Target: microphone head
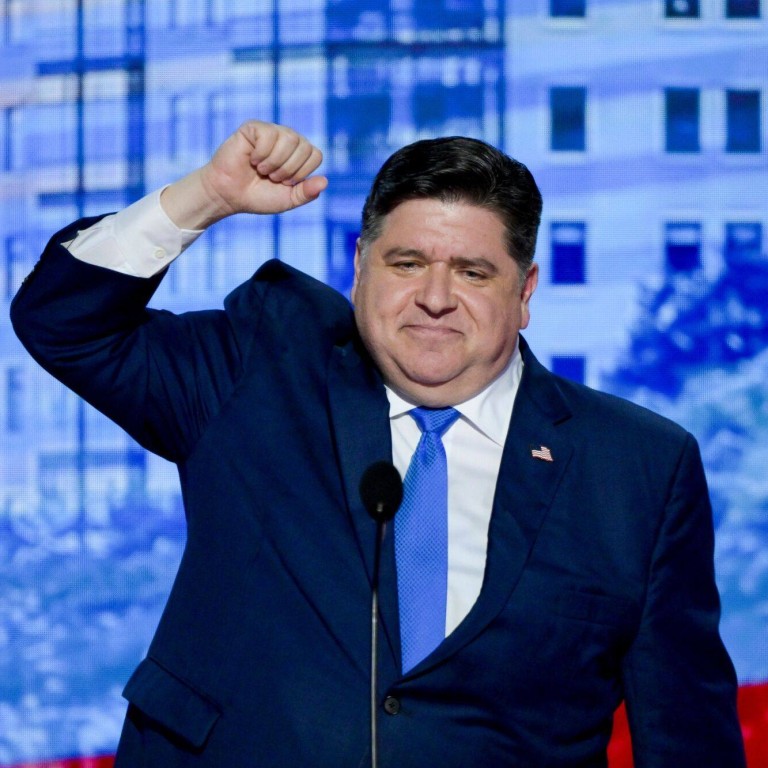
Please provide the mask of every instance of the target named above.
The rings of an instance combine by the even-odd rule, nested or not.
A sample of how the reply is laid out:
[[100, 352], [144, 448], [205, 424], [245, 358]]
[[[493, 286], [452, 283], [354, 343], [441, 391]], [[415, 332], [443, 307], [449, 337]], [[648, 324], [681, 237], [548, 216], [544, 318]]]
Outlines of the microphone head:
[[369, 515], [377, 522], [386, 522], [392, 519], [400, 506], [403, 495], [403, 484], [399, 472], [389, 461], [378, 461], [369, 466], [364, 472], [360, 483], [359, 490], [362, 501]]

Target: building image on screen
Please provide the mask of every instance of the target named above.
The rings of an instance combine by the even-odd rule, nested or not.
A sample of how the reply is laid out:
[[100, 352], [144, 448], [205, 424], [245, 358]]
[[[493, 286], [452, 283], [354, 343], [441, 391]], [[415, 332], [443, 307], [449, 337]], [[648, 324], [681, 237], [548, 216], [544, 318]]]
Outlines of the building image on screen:
[[553, 372], [639, 402], [682, 423], [701, 443], [714, 506], [718, 581], [723, 603], [722, 633], [743, 685], [768, 685], [768, 301], [767, 6], [758, 0], [539, 0], [523, 3], [500, 0], [275, 0], [265, 3], [227, 3], [217, 0], [106, 0], [36, 3], [17, 0], [0, 5], [0, 284], [5, 319], [0, 332], [0, 765], [114, 752], [126, 708], [120, 691], [151, 640], [184, 547], [184, 516], [175, 467], [140, 448], [113, 425], [37, 367], [20, 346], [7, 322], [9, 302], [52, 234], [75, 218], [116, 211], [203, 163], [242, 121], [253, 118], [290, 125], [322, 148], [330, 187], [317, 202], [280, 217], [235, 217], [210, 228], [170, 270], [152, 304], [175, 311], [215, 307], [265, 260], [276, 257], [349, 294], [362, 205], [374, 174], [393, 150], [420, 138], [466, 134], [496, 145], [531, 168], [545, 199], [536, 257], [542, 273], [526, 338]]

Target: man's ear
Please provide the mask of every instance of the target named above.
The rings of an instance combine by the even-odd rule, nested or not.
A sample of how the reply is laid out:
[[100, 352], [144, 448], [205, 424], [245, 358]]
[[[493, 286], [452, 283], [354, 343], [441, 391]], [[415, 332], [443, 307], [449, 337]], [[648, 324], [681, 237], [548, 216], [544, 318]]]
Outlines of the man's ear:
[[354, 260], [354, 277], [350, 295], [351, 300], [354, 305], [356, 289], [359, 281], [362, 257], [361, 246], [361, 241], [359, 237], [356, 241]]
[[526, 329], [530, 320], [530, 300], [537, 286], [538, 280], [538, 265], [534, 262], [528, 272], [522, 286], [521, 295], [521, 322], [520, 329]]

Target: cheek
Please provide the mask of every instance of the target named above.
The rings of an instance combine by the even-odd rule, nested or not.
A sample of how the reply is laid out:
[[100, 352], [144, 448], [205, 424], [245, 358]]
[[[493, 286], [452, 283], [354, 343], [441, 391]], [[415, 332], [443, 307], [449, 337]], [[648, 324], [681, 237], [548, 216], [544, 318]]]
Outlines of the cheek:
[[376, 317], [380, 323], [393, 323], [408, 310], [409, 302], [408, 292], [403, 290], [399, 285], [388, 283], [382, 283], [369, 287], [365, 294], [367, 309], [370, 317]]
[[467, 305], [467, 311], [473, 318], [479, 330], [490, 338], [495, 338], [507, 335], [517, 326], [520, 320], [520, 306], [507, 301], [476, 301]]
[[354, 307], [358, 326], [369, 341], [373, 341], [387, 333], [394, 321], [395, 314], [392, 309], [392, 296], [381, 286], [362, 282], [357, 285], [353, 298]]

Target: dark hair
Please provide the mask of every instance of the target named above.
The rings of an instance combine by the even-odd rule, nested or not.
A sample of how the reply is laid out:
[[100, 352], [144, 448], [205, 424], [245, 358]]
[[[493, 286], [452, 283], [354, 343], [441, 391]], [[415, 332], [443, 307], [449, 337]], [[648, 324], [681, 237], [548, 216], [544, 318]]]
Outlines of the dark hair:
[[507, 250], [517, 263], [521, 278], [526, 275], [532, 264], [543, 199], [533, 177], [527, 167], [483, 141], [462, 137], [446, 137], [415, 142], [396, 151], [384, 164], [376, 175], [363, 209], [361, 239], [363, 249], [380, 236], [384, 218], [401, 203], [414, 199], [435, 199], [445, 202], [461, 202], [485, 208], [497, 215], [505, 227]]

